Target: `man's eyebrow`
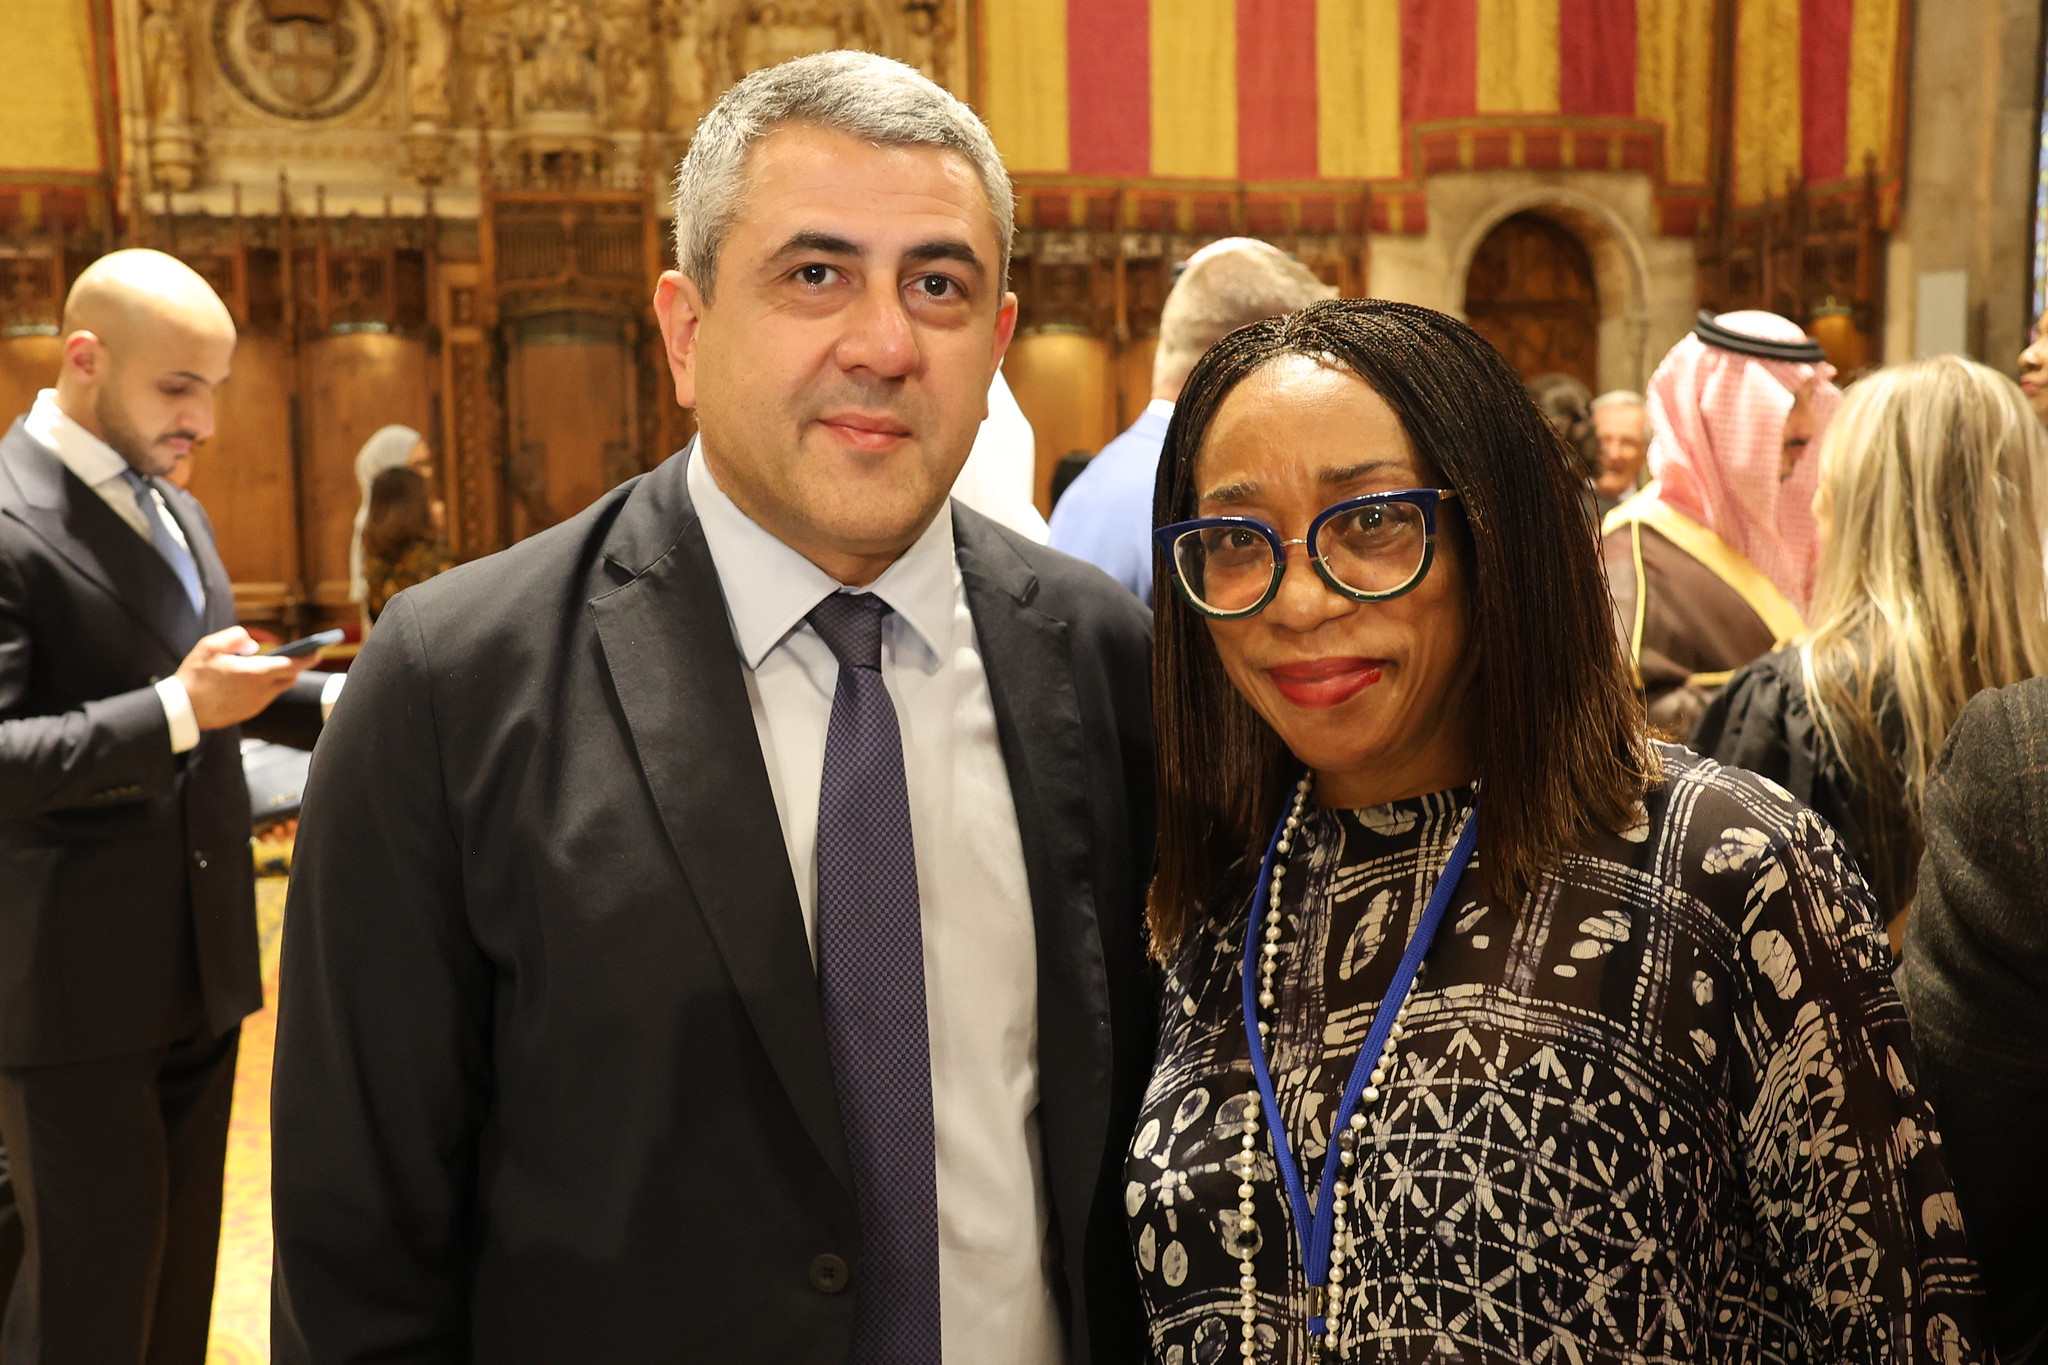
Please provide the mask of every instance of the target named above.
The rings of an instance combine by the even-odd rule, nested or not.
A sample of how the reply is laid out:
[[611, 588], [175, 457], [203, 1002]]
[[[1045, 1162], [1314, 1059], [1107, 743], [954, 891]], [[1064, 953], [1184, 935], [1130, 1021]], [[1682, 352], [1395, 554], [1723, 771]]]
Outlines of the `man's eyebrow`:
[[798, 253], [813, 253], [861, 258], [866, 255], [865, 249], [848, 239], [821, 230], [805, 229], [795, 233], [783, 243], [771, 259], [776, 259]]
[[954, 261], [967, 265], [978, 274], [985, 276], [987, 272], [986, 266], [970, 244], [960, 239], [935, 239], [912, 247], [905, 252], [905, 259], [913, 262]]

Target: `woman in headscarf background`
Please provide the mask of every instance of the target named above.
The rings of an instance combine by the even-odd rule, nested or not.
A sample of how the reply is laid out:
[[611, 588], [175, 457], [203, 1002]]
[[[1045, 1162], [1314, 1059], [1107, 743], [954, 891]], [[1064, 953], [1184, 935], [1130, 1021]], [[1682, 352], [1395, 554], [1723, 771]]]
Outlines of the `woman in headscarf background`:
[[1603, 554], [1622, 638], [1655, 729], [1679, 742], [1688, 738], [1709, 701], [1736, 669], [1799, 635], [1815, 577], [1817, 537], [1810, 504], [1818, 484], [1817, 462], [1806, 457], [1842, 400], [1822, 351], [1796, 324], [1773, 313], [1747, 311], [1700, 316], [1695, 329], [1669, 352], [1649, 382], [1651, 486], [1609, 513], [1604, 525]]
[[[350, 601], [365, 605], [368, 595], [368, 585], [364, 572], [364, 535], [371, 511], [371, 492], [378, 475], [390, 469], [409, 467], [431, 481], [432, 469], [431, 451], [416, 428], [393, 423], [379, 429], [361, 445], [355, 463], [360, 502], [354, 518], [350, 549]], [[367, 628], [370, 623], [370, 613], [365, 609], [363, 625]]]
[[2042, 562], [2043, 529], [2048, 525], [2048, 435], [2013, 381], [1976, 362], [1945, 356], [1879, 371], [1857, 383], [1821, 445], [1816, 512], [1823, 540], [1810, 629], [1799, 645], [1775, 651], [1740, 669], [1702, 718], [1691, 745], [1700, 753], [1775, 780], [1833, 824], [1861, 868], [1899, 947], [1922, 848], [1921, 801], [1928, 774], [1963, 706], [1980, 690], [2007, 686], [2048, 670], [2048, 590]]

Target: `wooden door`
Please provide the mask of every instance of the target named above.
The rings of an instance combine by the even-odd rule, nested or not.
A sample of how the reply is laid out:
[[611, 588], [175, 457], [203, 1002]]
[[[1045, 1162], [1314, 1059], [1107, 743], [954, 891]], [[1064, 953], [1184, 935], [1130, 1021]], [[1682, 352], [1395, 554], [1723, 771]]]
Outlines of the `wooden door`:
[[1471, 326], [1499, 350], [1525, 381], [1547, 373], [1567, 373], [1598, 392], [1599, 303], [1591, 256], [1583, 242], [1568, 229], [1539, 214], [1524, 211], [1502, 220], [1479, 245], [1467, 277], [1465, 311]]

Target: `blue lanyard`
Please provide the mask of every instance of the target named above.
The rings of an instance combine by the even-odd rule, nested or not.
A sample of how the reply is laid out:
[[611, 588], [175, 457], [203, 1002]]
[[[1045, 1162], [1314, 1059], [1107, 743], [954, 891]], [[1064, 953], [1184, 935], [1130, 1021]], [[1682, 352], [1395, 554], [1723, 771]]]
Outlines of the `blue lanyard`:
[[[1262, 861], [1246, 933], [1243, 966], [1243, 1017], [1249, 1056], [1265, 1112], [1274, 1152], [1292, 1208], [1308, 1286], [1318, 1292], [1325, 1286], [1334, 1234], [1334, 1191], [1339, 1167], [1338, 1138], [1357, 1107], [1373, 1066], [1418, 973], [1476, 847], [1478, 827], [1475, 803], [1415, 928], [1356, 1061], [1332, 1121], [1318, 1199], [1313, 1217], [1285, 1128], [1263, 1042], [1256, 1024], [1258, 960], [1263, 917], [1267, 908], [1274, 860], [1292, 805], [1292, 786]], [[1329, 1328], [1321, 1311], [1323, 1296], [1317, 1292], [1308, 1326], [1312, 1335], [1324, 1336]]]

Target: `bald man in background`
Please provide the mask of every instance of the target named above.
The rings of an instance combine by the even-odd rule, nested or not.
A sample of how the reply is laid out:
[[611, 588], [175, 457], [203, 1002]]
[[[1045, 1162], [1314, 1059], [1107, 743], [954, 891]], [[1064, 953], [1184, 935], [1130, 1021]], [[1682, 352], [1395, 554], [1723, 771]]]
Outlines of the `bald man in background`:
[[1149, 605], [1153, 578], [1153, 494], [1158, 462], [1176, 400], [1198, 358], [1229, 332], [1337, 294], [1298, 260], [1259, 239], [1236, 237], [1213, 242], [1190, 256], [1163, 304], [1153, 370], [1151, 400], [1135, 422], [1088, 462], [1054, 507], [1049, 533], [1050, 546], [1097, 565]]
[[221, 1205], [221, 1182], [239, 1021], [262, 1003], [240, 730], [308, 748], [318, 728], [325, 675], [306, 673], [307, 661], [265, 658], [234, 621], [233, 593], [200, 504], [163, 478], [213, 431], [216, 391], [228, 378], [237, 335], [227, 310], [205, 281], [173, 257], [136, 249], [103, 257], [79, 276], [66, 303], [58, 380], [0, 439], [0, 1124], [26, 1244], [0, 1332], [0, 1364], [202, 1365], [206, 1347]]

